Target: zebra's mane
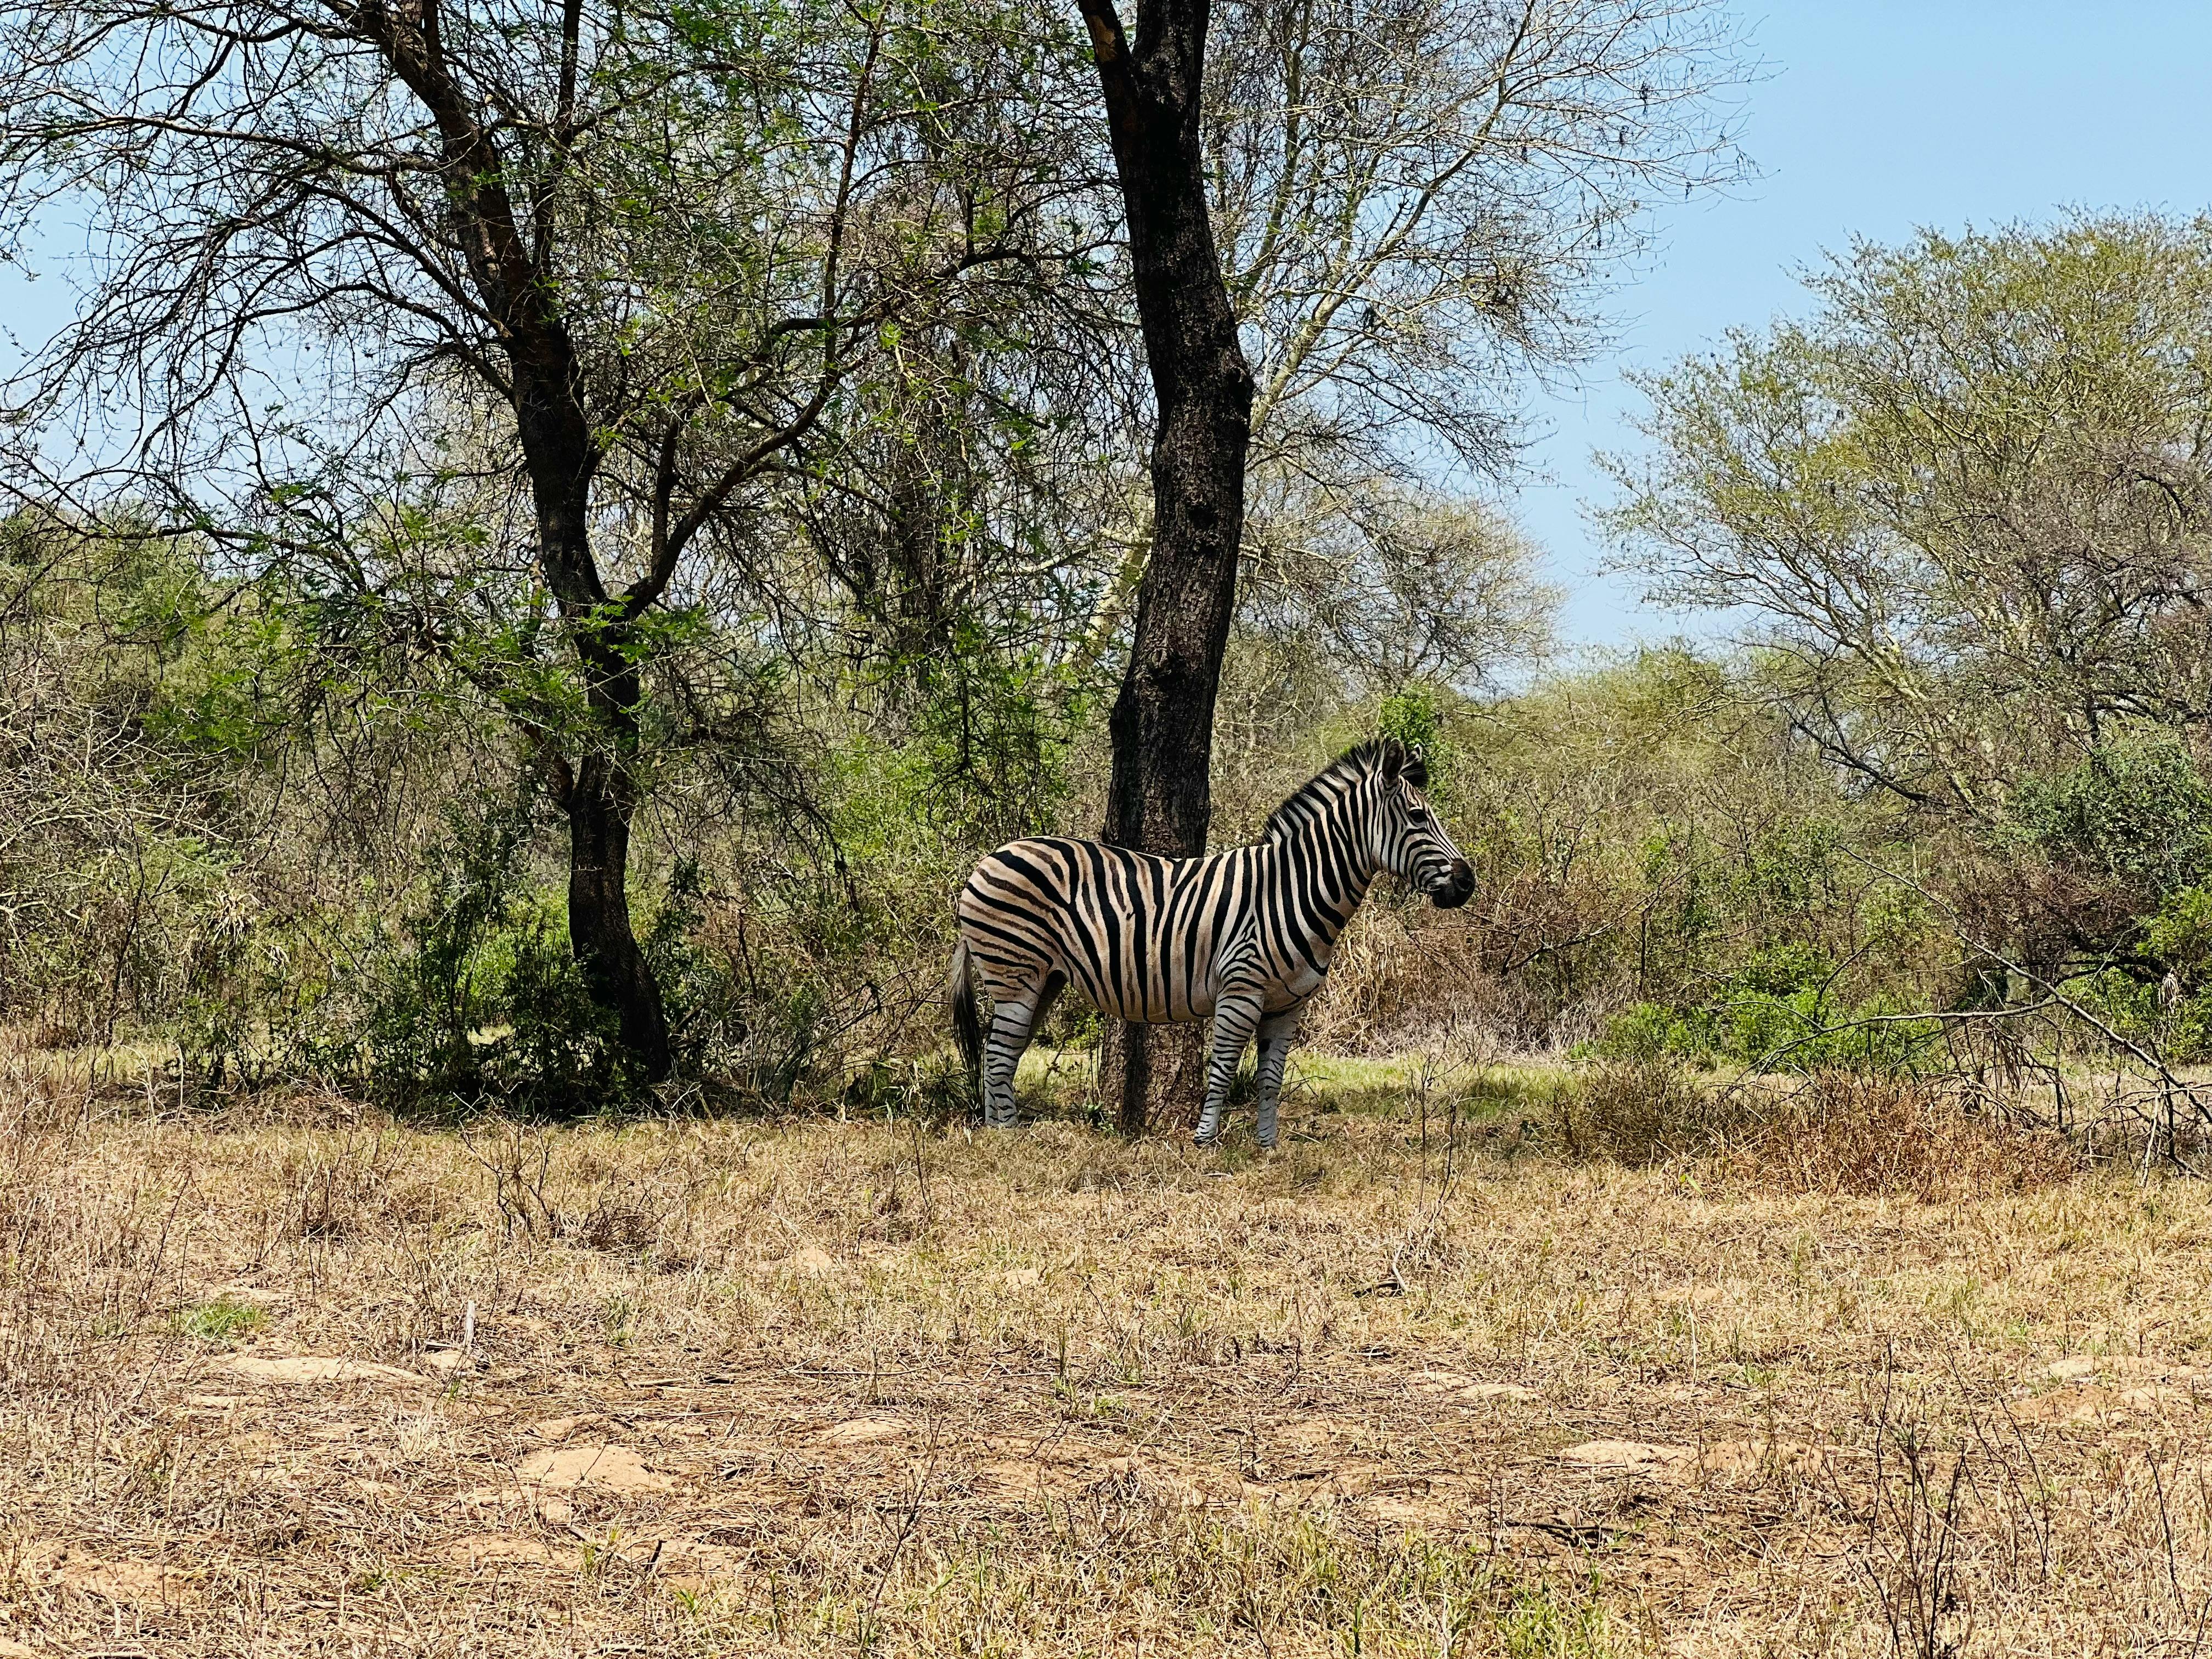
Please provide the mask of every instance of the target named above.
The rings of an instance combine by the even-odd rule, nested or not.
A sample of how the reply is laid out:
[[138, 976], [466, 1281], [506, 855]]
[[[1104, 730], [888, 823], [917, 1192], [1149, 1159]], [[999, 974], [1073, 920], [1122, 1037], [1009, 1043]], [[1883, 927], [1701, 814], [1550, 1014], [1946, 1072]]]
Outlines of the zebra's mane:
[[1395, 750], [1402, 762], [1406, 752], [1395, 738], [1370, 738], [1351, 747], [1285, 799], [1267, 818], [1261, 841], [1282, 840], [1316, 811], [1340, 793], [1344, 785], [1381, 769], [1389, 753]]

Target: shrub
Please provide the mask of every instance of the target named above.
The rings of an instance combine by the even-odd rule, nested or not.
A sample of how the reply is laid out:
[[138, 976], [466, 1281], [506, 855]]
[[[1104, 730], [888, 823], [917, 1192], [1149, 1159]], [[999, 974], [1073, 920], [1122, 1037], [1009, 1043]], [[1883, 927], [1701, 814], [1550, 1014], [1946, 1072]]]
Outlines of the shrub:
[[1668, 1058], [1647, 1058], [1601, 1063], [1549, 1097], [1547, 1129], [1558, 1149], [1574, 1158], [1601, 1158], [1638, 1167], [1710, 1151], [1749, 1117], [1738, 1091], [1712, 1090]]
[[2027, 1190], [2068, 1178], [2087, 1166], [2084, 1151], [2054, 1132], [2013, 1126], [1979, 1110], [1972, 1098], [1923, 1079], [1830, 1068], [1817, 1072], [1783, 1094], [1738, 1086], [1711, 1087], [1665, 1059], [1601, 1063], [1549, 1097], [1547, 1128], [1556, 1149], [1569, 1157], [1644, 1167], [1675, 1159], [1711, 1158], [1731, 1176], [1795, 1194], [1901, 1196], [1925, 1202], [2002, 1190]]
[[325, 1039], [337, 1069], [359, 1075], [377, 1102], [396, 1111], [498, 1102], [528, 1112], [566, 1115], [621, 1103], [640, 1087], [624, 1066], [611, 1018], [591, 1000], [574, 963], [561, 911], [525, 883], [520, 854], [530, 823], [526, 807], [502, 805], [475, 814], [451, 813], [451, 842], [433, 859], [421, 902], [398, 921], [397, 941], [365, 964], [366, 989], [354, 1022]]
[[1589, 1056], [1613, 1060], [1650, 1062], [1667, 1058], [1706, 1060], [1717, 1052], [1711, 1018], [1704, 1010], [1681, 1010], [1656, 1002], [1639, 1002], [1608, 1019], [1600, 1036], [1589, 1046]]
[[1832, 1069], [1815, 1074], [1784, 1096], [1761, 1106], [1753, 1126], [1734, 1138], [1727, 1160], [1737, 1174], [1792, 1193], [1907, 1197], [1924, 1202], [2041, 1187], [2068, 1178], [2086, 1165], [2081, 1151], [2056, 1133], [2014, 1127], [1979, 1111], [1968, 1098], [1921, 1078], [1874, 1076]]

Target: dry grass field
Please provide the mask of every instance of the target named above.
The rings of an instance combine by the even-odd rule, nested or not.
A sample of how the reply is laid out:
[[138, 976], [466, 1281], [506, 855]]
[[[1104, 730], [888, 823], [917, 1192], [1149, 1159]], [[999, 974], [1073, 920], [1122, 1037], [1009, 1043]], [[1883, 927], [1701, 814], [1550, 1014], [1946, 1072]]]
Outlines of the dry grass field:
[[1309, 1066], [1278, 1155], [1117, 1142], [1058, 1120], [1003, 1139], [902, 1122], [698, 1121], [447, 1132], [308, 1098], [191, 1112], [17, 1059], [5, 1076], [0, 1199], [0, 1655], [1087, 1654], [1437, 1655], [2195, 1653], [2211, 1620], [2212, 1192], [1891, 1100], [1643, 1169], [1557, 1152], [1531, 1074]]

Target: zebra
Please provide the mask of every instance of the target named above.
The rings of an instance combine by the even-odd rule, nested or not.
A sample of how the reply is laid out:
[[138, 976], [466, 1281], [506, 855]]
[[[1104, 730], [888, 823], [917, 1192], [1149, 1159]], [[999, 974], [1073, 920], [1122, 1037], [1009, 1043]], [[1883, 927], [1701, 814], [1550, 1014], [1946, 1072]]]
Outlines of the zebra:
[[[1194, 859], [1160, 858], [1090, 841], [1040, 837], [1010, 842], [981, 860], [955, 902], [959, 935], [948, 984], [956, 1042], [991, 1129], [1015, 1127], [1014, 1078], [1018, 1063], [1056, 996], [1071, 984], [1104, 1015], [1138, 1024], [1213, 1019], [1205, 1104], [1194, 1138], [1202, 1147], [1218, 1137], [1227, 1091], [1246, 1047], [1258, 1036], [1259, 1144], [1275, 1145], [1279, 1087], [1302, 1006], [1324, 982], [1336, 941], [1376, 878], [1387, 870], [1420, 888], [1439, 908], [1462, 906], [1474, 891], [1474, 872], [1420, 794], [1428, 775], [1420, 754], [1387, 737], [1354, 745], [1274, 809], [1258, 842]], [[995, 1005], [987, 1044], [981, 1029], [973, 981], [979, 976]]]

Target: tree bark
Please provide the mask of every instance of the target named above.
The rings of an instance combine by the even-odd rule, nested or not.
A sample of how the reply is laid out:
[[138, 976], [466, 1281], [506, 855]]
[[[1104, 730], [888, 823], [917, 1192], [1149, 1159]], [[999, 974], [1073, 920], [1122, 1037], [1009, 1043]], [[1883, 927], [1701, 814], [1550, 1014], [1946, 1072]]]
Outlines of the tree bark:
[[[1208, 217], [1200, 128], [1200, 97], [1210, 8], [1207, 0], [1138, 0], [1133, 44], [1110, 0], [1079, 0], [1095, 52], [1125, 209], [1134, 289], [1158, 413], [1152, 460], [1155, 520], [1151, 555], [1139, 588], [1131, 656], [1109, 721], [1113, 760], [1104, 839], [1168, 857], [1203, 854], [1210, 825], [1210, 760], [1214, 710], [1234, 603], [1254, 390]], [[1102, 1083], [1126, 1133], [1137, 1133], [1180, 1101], [1201, 1071], [1197, 1028], [1130, 1026], [1102, 1051]]]
[[567, 803], [571, 842], [568, 903], [572, 951], [593, 1001], [617, 1016], [621, 1043], [649, 1082], [665, 1078], [671, 1068], [669, 1035], [659, 988], [636, 941], [628, 904], [626, 882], [632, 795], [617, 764], [604, 756], [592, 756], [578, 767]]
[[541, 568], [570, 626], [592, 722], [582, 737], [585, 750], [555, 794], [571, 829], [568, 906], [571, 951], [592, 1000], [616, 1018], [621, 1046], [646, 1082], [660, 1082], [673, 1066], [664, 1005], [657, 981], [635, 939], [626, 893], [629, 830], [637, 799], [631, 767], [638, 745], [638, 713], [644, 691], [630, 644], [628, 617], [609, 619], [608, 596], [588, 539], [590, 488], [599, 457], [569, 380], [574, 370], [565, 331], [542, 350], [552, 362], [516, 367], [518, 426], [538, 525]]

